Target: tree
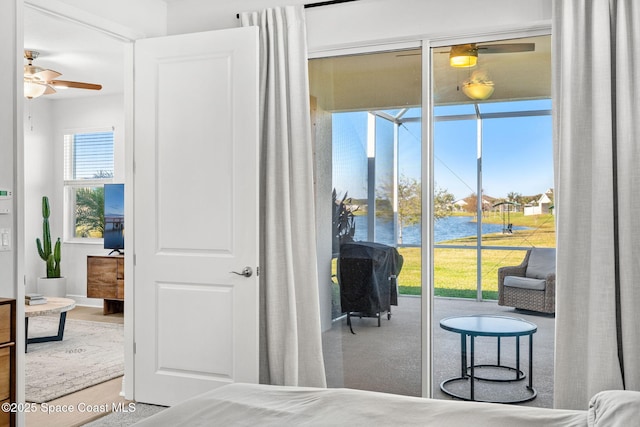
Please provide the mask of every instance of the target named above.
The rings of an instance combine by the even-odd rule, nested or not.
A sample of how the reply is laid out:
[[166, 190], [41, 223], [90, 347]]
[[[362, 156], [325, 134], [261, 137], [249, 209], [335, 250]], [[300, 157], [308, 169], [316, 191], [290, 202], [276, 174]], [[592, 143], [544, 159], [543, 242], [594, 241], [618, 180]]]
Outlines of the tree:
[[[464, 209], [475, 216], [477, 215], [478, 203], [478, 195], [474, 192], [467, 196], [464, 200], [467, 204]], [[487, 205], [490, 205], [491, 198], [487, 196], [488, 197], [483, 196], [480, 203], [482, 203], [480, 207], [483, 215], [488, 208]], [[484, 190], [482, 190], [482, 194], [484, 194]]]
[[[416, 178], [410, 178], [402, 175], [398, 182], [398, 224], [399, 228], [398, 235], [398, 243], [402, 244], [402, 231], [403, 227], [420, 223], [422, 216], [421, 207], [422, 201], [421, 197], [422, 193], [421, 184]], [[434, 188], [434, 219], [438, 220], [451, 214], [453, 208], [454, 196], [445, 189], [437, 186], [437, 183]]]
[[339, 245], [346, 242], [352, 242], [355, 234], [355, 221], [353, 212], [355, 212], [358, 208], [353, 208], [352, 201], [347, 195], [347, 191], [339, 201], [334, 187], [332, 194], [333, 204], [333, 217], [332, 221], [333, 225], [333, 232], [332, 249], [334, 254], [339, 253]]
[[452, 211], [455, 199], [453, 194], [449, 193], [446, 189], [438, 187], [436, 183], [434, 190], [434, 219], [437, 220], [445, 217], [450, 215]]
[[523, 203], [523, 198], [522, 194], [515, 192], [511, 192], [507, 194], [507, 201], [514, 202], [516, 203], [516, 206], [521, 206]]
[[507, 201], [517, 202], [519, 203], [522, 198], [522, 196], [520, 193], [514, 192], [509, 192], [507, 195]]
[[[104, 186], [92, 188], [80, 188], [76, 190], [75, 195], [76, 200], [75, 215], [75, 233], [76, 237], [102, 237], [104, 233], [105, 222], [104, 219]], [[93, 174], [93, 179], [98, 180], [113, 178], [113, 172], [104, 170], [98, 170]]]
[[467, 204], [465, 207], [465, 210], [475, 215], [477, 212], [477, 202], [478, 202], [476, 193], [474, 192], [475, 193], [471, 193], [468, 197], [464, 199]]
[[416, 224], [421, 221], [421, 183], [415, 178], [410, 178], [402, 174], [398, 181], [398, 243], [402, 245], [402, 233], [403, 227]]
[[76, 190], [76, 209], [75, 214], [76, 224], [76, 236], [81, 237], [101, 237], [104, 232], [104, 187], [97, 187], [95, 188], [80, 188]]
[[[402, 231], [404, 227], [419, 224], [422, 218], [422, 212], [421, 208], [422, 200], [422, 192], [421, 183], [418, 179], [401, 175], [398, 180], [398, 199], [397, 203], [398, 231], [398, 244], [402, 244]], [[436, 183], [434, 190], [434, 219], [437, 220], [450, 215], [453, 209], [454, 195], [450, 193], [445, 189], [438, 187]], [[380, 203], [384, 206], [389, 205], [386, 209], [381, 209], [375, 214], [383, 217], [388, 215], [392, 212], [391, 202], [393, 193], [391, 183], [385, 182], [376, 190], [376, 204]]]

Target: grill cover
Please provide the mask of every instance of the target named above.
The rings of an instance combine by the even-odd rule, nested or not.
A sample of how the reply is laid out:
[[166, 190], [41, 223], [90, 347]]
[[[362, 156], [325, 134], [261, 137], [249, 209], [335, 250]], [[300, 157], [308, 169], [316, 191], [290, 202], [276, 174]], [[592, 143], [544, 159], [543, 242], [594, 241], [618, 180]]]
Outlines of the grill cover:
[[372, 242], [350, 242], [341, 245], [337, 264], [341, 301], [341, 309], [343, 313], [358, 312], [366, 316], [372, 316], [385, 311], [390, 311], [390, 305], [397, 305], [397, 282], [395, 276], [399, 275], [403, 262], [403, 258], [394, 247]]

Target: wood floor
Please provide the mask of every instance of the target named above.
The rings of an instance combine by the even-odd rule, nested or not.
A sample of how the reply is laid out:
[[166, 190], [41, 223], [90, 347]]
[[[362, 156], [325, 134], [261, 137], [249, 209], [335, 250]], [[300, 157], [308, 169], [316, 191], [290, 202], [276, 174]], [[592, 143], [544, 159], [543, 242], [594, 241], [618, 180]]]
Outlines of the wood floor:
[[[37, 413], [26, 413], [26, 427], [63, 427], [80, 426], [103, 416], [110, 412], [113, 404], [128, 403], [120, 394], [122, 387], [122, 377], [120, 377], [54, 400], [47, 403], [48, 408], [54, 409], [73, 408], [73, 412], [55, 412], [47, 413], [42, 411], [39, 406]], [[72, 319], [107, 322], [124, 324], [123, 313], [119, 313], [107, 315], [102, 315], [102, 308], [84, 307], [77, 307], [67, 313], [67, 319]], [[109, 410], [104, 412], [78, 411], [79, 402], [83, 404], [81, 408], [85, 407]]]

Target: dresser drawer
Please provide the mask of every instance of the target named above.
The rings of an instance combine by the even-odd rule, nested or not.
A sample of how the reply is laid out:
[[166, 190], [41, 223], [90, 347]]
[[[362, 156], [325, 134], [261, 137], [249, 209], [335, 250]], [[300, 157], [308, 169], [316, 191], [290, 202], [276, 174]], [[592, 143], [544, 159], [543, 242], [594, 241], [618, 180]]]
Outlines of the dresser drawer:
[[90, 298], [99, 298], [103, 299], [103, 314], [111, 314], [123, 311], [124, 289], [125, 262], [123, 255], [114, 256], [104, 255], [100, 256], [96, 255], [89, 255], [87, 258], [87, 296]]
[[118, 278], [117, 283], [116, 298], [119, 299], [124, 299], [124, 280]]
[[[10, 426], [11, 424], [11, 412], [0, 410], [0, 427]], [[10, 399], [6, 399], [1, 401], [0, 404], [4, 405], [10, 403]]]
[[124, 280], [124, 258], [118, 258], [117, 261], [117, 279], [121, 279]]
[[117, 258], [97, 257], [88, 256], [87, 261], [87, 296], [91, 298], [116, 298], [117, 290], [116, 278], [117, 278]]
[[0, 400], [4, 400], [10, 398], [11, 384], [11, 369], [10, 371], [11, 363], [11, 356], [9, 347], [0, 348]]
[[12, 325], [11, 318], [11, 306], [8, 304], [2, 304], [0, 307], [0, 344], [10, 342], [11, 340], [11, 329]]

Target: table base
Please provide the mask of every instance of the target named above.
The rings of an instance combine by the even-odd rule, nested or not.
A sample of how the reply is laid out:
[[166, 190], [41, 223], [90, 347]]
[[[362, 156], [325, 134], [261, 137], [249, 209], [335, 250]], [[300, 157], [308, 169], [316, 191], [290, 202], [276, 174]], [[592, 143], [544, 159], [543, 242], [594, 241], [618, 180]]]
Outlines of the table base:
[[[474, 366], [474, 378], [480, 380], [494, 382], [511, 382], [524, 380], [526, 378], [526, 374], [521, 370], [514, 367], [507, 366], [503, 365], [493, 364], [481, 364]], [[479, 376], [476, 370], [483, 368], [490, 368], [507, 370], [516, 373], [516, 378], [493, 378], [489, 377]], [[467, 367], [467, 375], [471, 376], [471, 367]]]
[[[447, 385], [458, 382], [471, 380], [472, 376], [464, 376], [462, 377], [456, 377], [445, 380], [440, 385], [440, 389], [446, 394], [455, 398], [467, 401], [472, 401], [492, 403], [514, 404], [527, 402], [533, 400], [537, 397], [537, 393], [536, 389], [530, 386], [525, 386], [528, 394], [527, 396], [521, 399], [506, 400], [482, 399], [475, 396], [472, 398], [454, 392], [448, 389]], [[523, 380], [526, 377], [522, 371], [519, 371], [517, 379], [507, 379], [485, 378], [474, 376], [474, 381], [497, 382], [514, 382]], [[516, 371], [516, 369], [511, 367], [494, 365], [476, 365], [475, 368], [487, 367], [505, 369], [512, 371]]]
[[41, 337], [28, 338], [28, 326], [29, 318], [25, 316], [25, 353], [27, 352], [27, 348], [28, 344], [37, 343], [56, 341], [62, 341], [63, 339], [64, 330], [66, 319], [66, 312], [60, 312], [60, 318], [58, 327], [58, 331], [57, 335]]
[[[493, 365], [489, 364], [475, 365], [475, 340], [476, 336], [472, 334], [461, 333], [461, 376], [448, 379], [442, 382], [440, 387], [443, 392], [453, 397], [465, 400], [474, 401], [498, 403], [520, 403], [532, 400], [537, 396], [537, 392], [533, 387], [533, 335], [529, 333], [529, 380], [526, 388], [530, 395], [522, 399], [506, 400], [492, 399], [494, 400], [485, 400], [476, 398], [475, 393], [475, 380], [497, 382], [510, 382], [523, 380], [527, 376], [520, 369], [520, 336], [515, 336], [516, 346], [516, 367], [514, 368], [501, 364], [501, 337], [497, 335], [497, 364]], [[478, 377], [475, 373], [475, 368], [489, 367], [508, 370], [516, 373], [515, 378], [509, 379]], [[448, 390], [446, 386], [450, 383], [469, 380], [470, 393], [468, 398]], [[467, 335], [470, 339], [470, 367], [467, 363]]]

